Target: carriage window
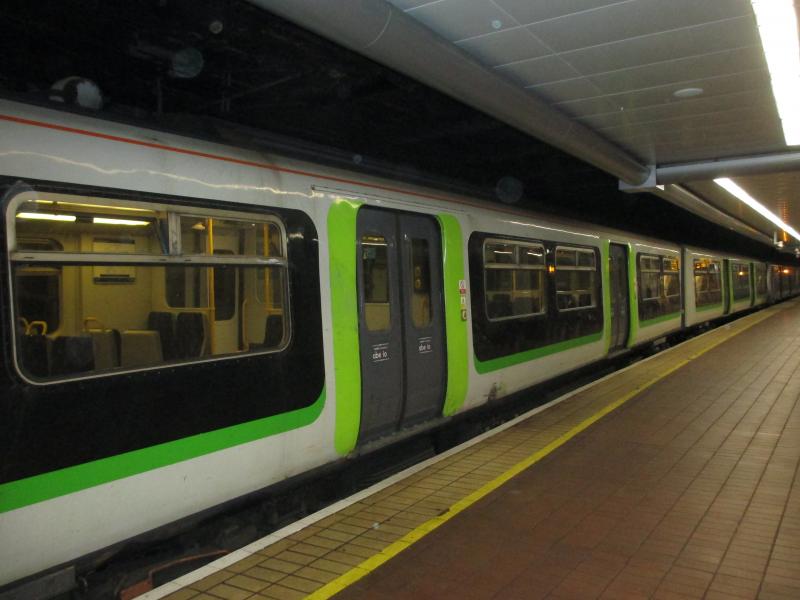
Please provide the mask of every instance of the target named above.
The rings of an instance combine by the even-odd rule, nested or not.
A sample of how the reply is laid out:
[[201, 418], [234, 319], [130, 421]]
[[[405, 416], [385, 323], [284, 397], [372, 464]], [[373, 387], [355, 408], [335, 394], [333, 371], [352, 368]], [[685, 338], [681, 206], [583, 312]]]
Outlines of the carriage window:
[[675, 258], [663, 258], [662, 262], [663, 266], [663, 287], [665, 297], [669, 298], [680, 297], [680, 282], [679, 261]]
[[280, 223], [271, 218], [243, 213], [191, 210], [191, 214], [181, 214], [183, 207], [59, 194], [27, 193], [10, 204], [8, 241], [14, 278], [14, 312], [18, 324], [17, 353], [22, 371], [37, 379], [58, 379], [79, 375], [126, 370], [283, 348], [288, 340], [287, 285], [284, 237]]
[[654, 257], [642, 255], [640, 258], [640, 280], [641, 300], [659, 299], [661, 295], [661, 266], [659, 257]]
[[762, 263], [756, 263], [755, 266], [755, 289], [757, 295], [767, 295], [767, 287], [766, 266]]
[[738, 300], [749, 299], [750, 295], [750, 273], [749, 264], [736, 262], [731, 262], [731, 273], [733, 288], [733, 296], [734, 300]]
[[596, 259], [594, 250], [566, 248], [560, 247], [556, 249], [555, 262], [555, 275], [557, 308], [561, 311], [596, 307]]
[[722, 302], [721, 282], [720, 273], [720, 263], [717, 261], [712, 261], [708, 259], [694, 259], [695, 305], [699, 307], [716, 305]]
[[668, 256], [641, 254], [638, 257], [637, 271], [639, 299], [639, 318], [643, 321], [679, 312], [681, 308], [680, 287], [680, 262], [678, 256]]
[[361, 237], [361, 252], [364, 299], [364, 315], [366, 327], [370, 331], [385, 331], [390, 329], [391, 318], [390, 309], [388, 259], [388, 245], [385, 237], [377, 234], [368, 234]]
[[489, 239], [484, 242], [484, 262], [486, 313], [490, 320], [495, 320], [533, 316], [544, 314], [546, 307], [546, 298], [544, 290], [544, 249], [543, 245], [521, 242]]
[[411, 303], [412, 321], [415, 327], [422, 328], [429, 326], [431, 322], [431, 300], [430, 265], [428, 241], [424, 239], [411, 239], [412, 282]]

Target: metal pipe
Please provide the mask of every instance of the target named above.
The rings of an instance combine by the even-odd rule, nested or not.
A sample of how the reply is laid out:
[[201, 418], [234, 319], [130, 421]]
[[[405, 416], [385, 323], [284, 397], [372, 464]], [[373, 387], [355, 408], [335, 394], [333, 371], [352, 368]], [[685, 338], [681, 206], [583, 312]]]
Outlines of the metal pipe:
[[[684, 187], [676, 185], [666, 185], [664, 189], [654, 188], [648, 191], [706, 220], [735, 231], [759, 242], [772, 246], [772, 239], [769, 235], [718, 209]], [[768, 230], [775, 229], [770, 224]]]
[[595, 166], [633, 185], [639, 185], [647, 179], [649, 169], [632, 156], [586, 127], [572, 120], [540, 99], [486, 68], [460, 49], [384, 0], [249, 0], [254, 4], [384, 65], [396, 70]]
[[666, 184], [699, 180], [709, 180], [721, 177], [731, 177], [766, 174], [781, 172], [800, 170], [800, 152], [787, 152], [778, 154], [734, 158], [665, 166], [656, 168], [656, 180], [659, 185]]

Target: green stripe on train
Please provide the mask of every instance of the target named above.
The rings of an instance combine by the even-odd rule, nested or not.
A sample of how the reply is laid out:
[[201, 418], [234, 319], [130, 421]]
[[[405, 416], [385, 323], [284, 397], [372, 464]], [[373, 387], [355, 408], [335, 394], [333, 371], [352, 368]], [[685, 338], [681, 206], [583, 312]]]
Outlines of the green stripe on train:
[[706, 305], [696, 306], [695, 311], [698, 312], [714, 310], [714, 309], [721, 310], [723, 305], [721, 301], [717, 303], [711, 304]]
[[330, 269], [330, 291], [333, 328], [333, 341], [336, 407], [334, 442], [336, 451], [343, 456], [355, 448], [359, 432], [361, 411], [361, 386], [358, 309], [358, 297], [356, 287], [357, 254], [356, 249], [357, 231], [356, 227], [358, 209], [364, 203], [339, 197], [329, 210], [327, 222], [328, 226]]
[[603, 296], [603, 306], [604, 332], [605, 344], [604, 353], [607, 354], [610, 347], [613, 327], [611, 321], [611, 306], [610, 273], [611, 264], [610, 255], [610, 240], [605, 240], [602, 245], [601, 250], [601, 277]]
[[679, 319], [681, 315], [681, 311], [677, 311], [672, 313], [667, 314], [656, 317], [640, 322], [640, 327], [643, 328], [662, 323], [670, 320]]
[[301, 409], [232, 426], [149, 447], [0, 485], [0, 513], [13, 510], [163, 467], [302, 427], [313, 422], [321, 413], [325, 402], [326, 392], [324, 387], [319, 397], [312, 405]]
[[567, 340], [542, 347], [533, 349], [507, 356], [495, 358], [485, 361], [481, 361], [475, 356], [474, 361], [475, 367], [478, 373], [483, 374], [501, 369], [510, 367], [578, 347], [584, 345], [603, 340], [603, 330], [599, 332], [578, 338]]
[[627, 347], [632, 348], [636, 343], [636, 337], [638, 336], [639, 326], [638, 295], [638, 283], [636, 267], [636, 253], [632, 244], [628, 243], [628, 276], [629, 298], [629, 333]]
[[461, 310], [466, 309], [466, 305], [461, 305], [460, 281], [466, 279], [464, 269], [463, 240], [460, 226], [457, 219], [450, 215], [442, 214], [438, 216], [443, 238], [444, 290], [447, 351], [447, 372], [446, 395], [443, 410], [443, 416], [450, 416], [460, 409], [466, 398], [468, 386], [468, 367], [467, 322], [461, 318]]

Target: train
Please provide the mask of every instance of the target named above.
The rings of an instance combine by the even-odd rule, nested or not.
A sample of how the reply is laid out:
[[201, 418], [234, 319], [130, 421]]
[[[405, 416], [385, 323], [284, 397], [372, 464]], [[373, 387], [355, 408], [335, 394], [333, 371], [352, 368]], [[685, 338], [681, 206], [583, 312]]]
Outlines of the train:
[[686, 330], [797, 294], [800, 270], [735, 254], [690, 247], [324, 165], [50, 107], [4, 100], [0, 102], [0, 173], [2, 188], [0, 323], [0, 591], [65, 576], [84, 557], [108, 551], [129, 540], [320, 468], [390, 444], [410, 431], [422, 431], [553, 378]]

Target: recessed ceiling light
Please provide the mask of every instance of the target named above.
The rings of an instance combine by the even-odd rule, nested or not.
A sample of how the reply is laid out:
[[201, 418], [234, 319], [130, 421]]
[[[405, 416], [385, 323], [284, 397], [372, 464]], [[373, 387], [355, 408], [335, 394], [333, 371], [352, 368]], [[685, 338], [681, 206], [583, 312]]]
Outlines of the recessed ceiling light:
[[673, 92], [673, 96], [680, 98], [689, 98], [698, 96], [703, 94], [704, 92], [703, 88], [695, 87], [688, 87], [686, 88], [680, 89]]
[[773, 223], [784, 231], [792, 235], [795, 239], [800, 240], [800, 234], [793, 228], [768, 209], [762, 204], [751, 196], [742, 188], [728, 178], [718, 178], [713, 181], [721, 187], [749, 206], [754, 210]]
[[770, 73], [772, 89], [787, 145], [800, 145], [800, 118], [797, 113], [797, 100], [800, 95], [800, 45], [798, 41], [797, 20], [793, 0], [751, 0], [768, 68]]

